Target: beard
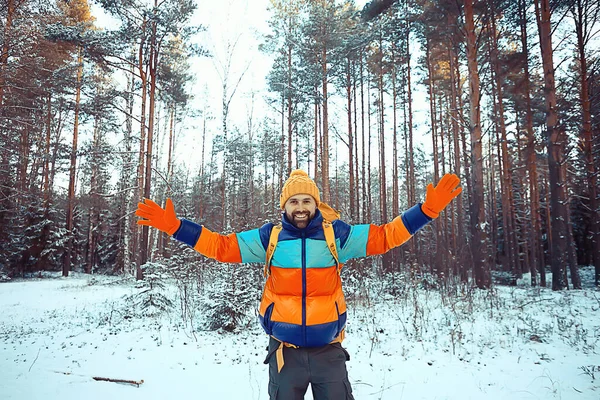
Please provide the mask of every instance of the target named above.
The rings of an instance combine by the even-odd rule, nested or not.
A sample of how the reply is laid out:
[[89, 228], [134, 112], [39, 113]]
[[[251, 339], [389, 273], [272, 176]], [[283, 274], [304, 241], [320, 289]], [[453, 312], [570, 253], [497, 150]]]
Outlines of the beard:
[[287, 214], [288, 219], [293, 225], [299, 229], [301, 229], [306, 228], [314, 216], [314, 214], [311, 215], [311, 213], [307, 211], [302, 211], [304, 212], [295, 212], [291, 214]]

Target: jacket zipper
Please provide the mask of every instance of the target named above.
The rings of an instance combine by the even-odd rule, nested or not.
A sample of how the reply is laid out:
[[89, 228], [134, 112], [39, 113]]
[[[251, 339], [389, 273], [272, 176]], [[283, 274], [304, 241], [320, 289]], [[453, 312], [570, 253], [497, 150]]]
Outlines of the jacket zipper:
[[305, 232], [302, 232], [302, 293], [302, 336], [303, 346], [306, 346], [306, 239]]

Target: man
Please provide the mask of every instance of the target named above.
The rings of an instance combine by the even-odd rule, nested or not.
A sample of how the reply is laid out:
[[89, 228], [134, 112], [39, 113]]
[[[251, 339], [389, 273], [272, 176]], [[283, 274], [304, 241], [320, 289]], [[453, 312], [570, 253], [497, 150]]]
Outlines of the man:
[[259, 309], [260, 324], [270, 337], [269, 350], [265, 363], [269, 364], [269, 394], [271, 399], [302, 400], [310, 382], [315, 400], [334, 400], [353, 399], [345, 363], [349, 360], [349, 355], [341, 345], [346, 321], [346, 306], [340, 276], [341, 265], [352, 258], [381, 254], [407, 241], [413, 234], [435, 218], [461, 191], [459, 178], [452, 174], [445, 175], [435, 187], [429, 183], [425, 202], [414, 206], [388, 224], [379, 226], [370, 224], [350, 225], [340, 220], [330, 207], [320, 201], [320, 193], [315, 183], [304, 171], [294, 170], [284, 185], [280, 198], [280, 206], [283, 211], [281, 225], [267, 224], [258, 229], [225, 235], [220, 235], [192, 222], [177, 218], [171, 200], [167, 198], [165, 210], [150, 200], [138, 204], [136, 215], [142, 218], [137, 224], [152, 226], [191, 246], [203, 255], [225, 262], [265, 263], [266, 282]]

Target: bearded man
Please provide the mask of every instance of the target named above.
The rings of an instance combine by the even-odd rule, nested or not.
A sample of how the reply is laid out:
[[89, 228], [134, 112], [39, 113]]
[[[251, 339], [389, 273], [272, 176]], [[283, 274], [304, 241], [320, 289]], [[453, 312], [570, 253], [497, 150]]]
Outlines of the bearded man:
[[268, 353], [265, 362], [269, 364], [269, 394], [271, 400], [302, 400], [310, 383], [315, 400], [331, 400], [354, 399], [345, 364], [351, 358], [341, 344], [344, 338], [347, 315], [340, 273], [343, 264], [351, 259], [384, 253], [406, 242], [420, 229], [434, 219], [461, 191], [459, 177], [447, 173], [436, 186], [428, 184], [425, 202], [412, 207], [389, 223], [381, 225], [367, 224], [350, 225], [342, 221], [334, 210], [320, 200], [319, 190], [314, 181], [303, 170], [294, 170], [284, 185], [280, 198], [282, 213], [281, 224], [268, 223], [257, 229], [224, 235], [219, 234], [188, 220], [177, 218], [172, 201], [167, 199], [165, 209], [148, 199], [138, 205], [136, 215], [142, 218], [137, 224], [152, 226], [191, 246], [203, 255], [222, 262], [265, 263], [266, 280], [259, 311], [259, 320], [269, 339]]

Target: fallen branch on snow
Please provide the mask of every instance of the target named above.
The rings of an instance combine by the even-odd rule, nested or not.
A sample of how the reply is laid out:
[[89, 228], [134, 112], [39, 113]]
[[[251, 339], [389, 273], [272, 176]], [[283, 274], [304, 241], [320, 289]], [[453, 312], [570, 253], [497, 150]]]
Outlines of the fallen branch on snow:
[[540, 303], [541, 302], [554, 300], [551, 298], [540, 298], [542, 299], [538, 299], [524, 303], [520, 305], [516, 305], [515, 308], [519, 308], [522, 310], [523, 310], [525, 306], [532, 304]]
[[[127, 384], [134, 385], [138, 387], [145, 382], [143, 381], [145, 380], [130, 380], [114, 378], [99, 377], [93, 376], [92, 379], [96, 381], [104, 381], [123, 384]], [[85, 375], [75, 374], [68, 372], [59, 371], [55, 371], [53, 372], [58, 373], [66, 375], [73, 375], [86, 377]]]
[[134, 385], [138, 387], [143, 383], [144, 383], [144, 380], [131, 380], [117, 379], [111, 378], [97, 377], [93, 377], [94, 380], [99, 381], [105, 381], [124, 384], [129, 384]]

